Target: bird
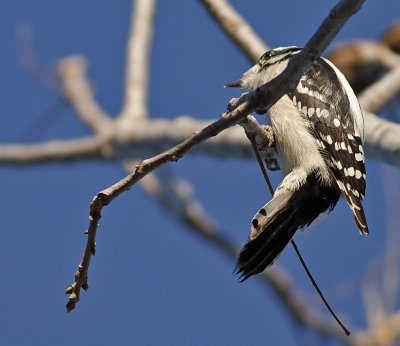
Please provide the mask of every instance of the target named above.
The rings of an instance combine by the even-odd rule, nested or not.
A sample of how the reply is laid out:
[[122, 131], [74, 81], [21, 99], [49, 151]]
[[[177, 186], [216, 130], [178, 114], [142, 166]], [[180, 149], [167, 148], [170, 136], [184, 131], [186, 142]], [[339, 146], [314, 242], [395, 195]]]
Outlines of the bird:
[[[322, 57], [317, 57], [307, 72], [300, 77], [297, 87], [280, 98], [269, 110], [266, 114], [274, 136], [274, 154], [284, 176], [269, 202], [260, 209], [252, 219], [250, 233], [247, 243], [241, 249], [234, 272], [240, 276], [240, 281], [245, 281], [250, 277], [263, 271], [274, 262], [294, 236], [297, 230], [310, 226], [319, 215], [328, 213], [333, 210], [342, 195], [351, 210], [357, 227], [362, 235], [367, 235], [369, 231], [362, 201], [365, 195], [366, 183], [366, 175], [364, 149], [364, 120], [361, 108], [351, 87], [342, 73], [328, 60]], [[295, 46], [274, 48], [263, 54], [257, 64], [244, 73], [240, 79], [226, 85], [226, 87], [240, 87], [246, 90], [253, 91], [273, 79], [284, 71], [290, 59], [301, 52], [302, 48]]]

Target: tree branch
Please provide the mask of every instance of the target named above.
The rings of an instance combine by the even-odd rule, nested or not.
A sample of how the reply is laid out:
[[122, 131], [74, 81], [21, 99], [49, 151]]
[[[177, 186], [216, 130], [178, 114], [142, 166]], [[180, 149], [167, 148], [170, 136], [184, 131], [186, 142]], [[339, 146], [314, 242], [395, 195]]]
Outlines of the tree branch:
[[113, 121], [103, 111], [96, 102], [90, 85], [86, 77], [87, 64], [84, 58], [80, 56], [72, 56], [62, 59], [58, 64], [58, 73], [61, 79], [62, 85], [62, 91], [66, 99], [71, 103], [82, 120], [87, 126], [95, 132], [106, 132], [112, 128]]
[[121, 126], [132, 126], [135, 120], [142, 118], [147, 117], [147, 111], [149, 63], [150, 59], [149, 57], [153, 33], [153, 22], [156, 3], [156, 0], [136, 0], [135, 5], [133, 9], [131, 23], [131, 31], [129, 37], [127, 48], [126, 68], [125, 95], [124, 104], [121, 112], [119, 121]]
[[370, 112], [377, 112], [385, 105], [395, 96], [400, 92], [400, 59], [398, 65], [385, 74], [385, 76], [370, 86], [361, 93], [358, 97], [359, 102], [363, 110]]
[[400, 312], [397, 312], [383, 321], [383, 322], [372, 328], [363, 332], [357, 333], [352, 339], [350, 345], [355, 346], [384, 346], [397, 345], [399, 341], [400, 329]]
[[244, 52], [251, 62], [256, 62], [263, 53], [268, 50], [268, 46], [257, 35], [252, 28], [234, 8], [227, 0], [202, 0], [200, 1], [225, 32], [240, 49]]
[[[139, 122], [135, 124], [135, 128], [128, 130], [120, 127], [116, 129], [112, 127], [110, 133], [85, 137], [76, 139], [47, 141], [42, 143], [20, 144], [0, 144], [0, 164], [31, 164], [45, 162], [76, 161], [84, 159], [100, 159], [114, 161], [118, 161], [130, 159], [137, 159], [152, 155], [178, 144], [198, 130], [207, 126], [211, 122], [197, 120], [187, 116], [181, 116], [172, 120], [162, 119], [153, 119]], [[251, 150], [247, 144], [247, 140], [240, 129], [233, 127], [225, 131], [217, 137], [212, 138], [194, 149], [190, 154], [205, 154], [221, 158], [240, 158], [247, 159], [251, 157]]]
[[366, 139], [365, 144], [365, 148], [367, 156], [374, 159], [394, 165], [400, 166], [400, 124], [396, 124], [380, 118], [372, 113], [366, 112], [364, 110], [365, 128]]
[[[102, 148], [107, 149], [107, 140], [100, 136], [96, 136], [94, 135], [77, 139], [56, 141], [57, 140], [36, 144], [4, 144], [0, 145], [0, 163], [7, 164], [28, 164], [52, 161], [56, 161], [79, 160], [98, 157], [102, 156], [103, 151]], [[105, 149], [104, 153], [108, 151]]]

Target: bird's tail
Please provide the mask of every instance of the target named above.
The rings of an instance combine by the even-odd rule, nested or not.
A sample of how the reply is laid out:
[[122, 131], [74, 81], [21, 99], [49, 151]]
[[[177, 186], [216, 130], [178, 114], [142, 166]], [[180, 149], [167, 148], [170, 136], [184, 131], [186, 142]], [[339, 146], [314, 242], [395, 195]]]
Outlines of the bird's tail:
[[289, 189], [285, 185], [289, 180], [293, 183], [298, 184], [293, 177], [287, 176], [277, 190], [272, 200], [263, 207], [259, 211], [252, 220], [252, 228], [249, 240], [242, 249], [239, 256], [236, 267], [236, 273], [240, 275], [240, 281], [244, 281], [253, 275], [262, 272], [267, 266], [271, 265], [280, 254], [292, 238], [297, 230], [309, 225], [323, 212], [332, 210], [339, 198], [340, 194], [340, 190], [335, 186], [325, 186], [321, 184], [316, 174], [307, 177], [307, 179], [294, 190], [292, 185]]

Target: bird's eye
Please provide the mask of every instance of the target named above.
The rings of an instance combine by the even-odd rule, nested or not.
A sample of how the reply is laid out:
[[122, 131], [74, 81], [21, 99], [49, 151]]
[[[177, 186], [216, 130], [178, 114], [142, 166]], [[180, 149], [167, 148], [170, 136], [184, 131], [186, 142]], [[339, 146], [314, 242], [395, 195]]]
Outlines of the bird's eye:
[[261, 67], [263, 63], [268, 60], [272, 56], [274, 51], [272, 50], [265, 52], [260, 58], [259, 60], [259, 64]]

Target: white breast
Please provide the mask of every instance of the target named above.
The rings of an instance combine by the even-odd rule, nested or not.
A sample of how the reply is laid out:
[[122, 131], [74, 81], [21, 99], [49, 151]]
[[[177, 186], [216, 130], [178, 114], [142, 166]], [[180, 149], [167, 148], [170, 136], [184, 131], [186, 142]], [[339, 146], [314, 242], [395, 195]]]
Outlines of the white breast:
[[309, 132], [309, 121], [301, 116], [299, 112], [287, 95], [285, 95], [269, 110], [269, 121], [273, 129], [277, 153], [277, 158], [281, 168], [285, 175], [297, 168], [301, 168], [308, 173], [317, 168], [322, 168], [321, 175], [324, 180], [329, 181], [329, 174], [325, 163], [319, 151], [315, 138]]

